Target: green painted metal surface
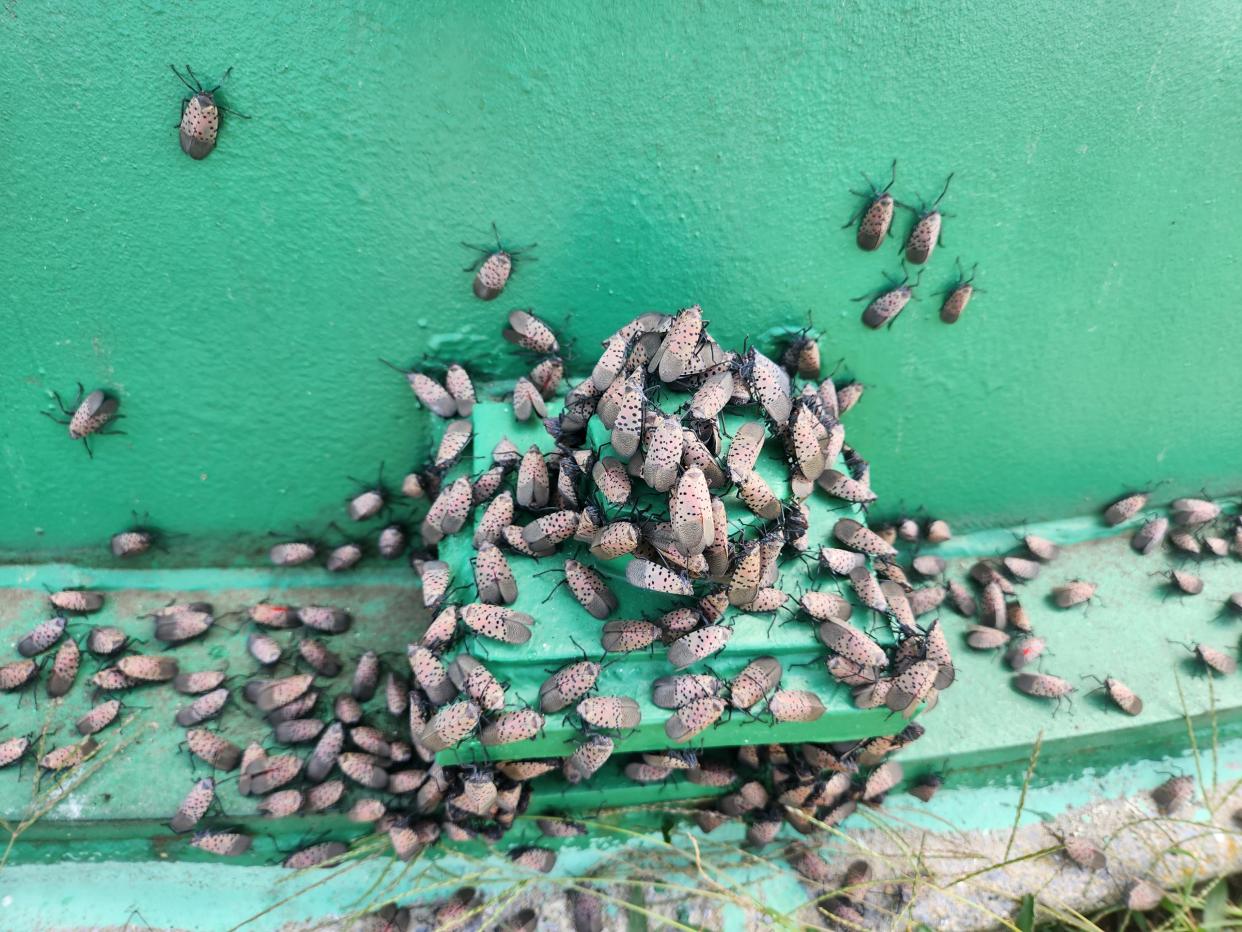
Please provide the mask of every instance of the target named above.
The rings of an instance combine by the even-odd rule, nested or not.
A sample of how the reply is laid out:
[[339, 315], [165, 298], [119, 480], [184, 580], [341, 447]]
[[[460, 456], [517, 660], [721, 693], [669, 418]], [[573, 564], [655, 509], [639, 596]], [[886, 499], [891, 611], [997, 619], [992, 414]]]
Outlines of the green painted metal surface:
[[[1082, 513], [1123, 486], [1173, 476], [1176, 487], [1239, 483], [1242, 440], [1224, 429], [1236, 392], [1214, 397], [1218, 417], [1183, 419], [1214, 391], [1202, 374], [1231, 371], [1242, 321], [1218, 310], [1234, 289], [1238, 138], [1240, 6], [1221, 0], [1162, 7], [1131, 0], [1105, 7], [1063, 2], [984, 6], [724, 3], [700, 8], [666, 2], [551, 10], [537, 3], [354, 3], [305, 6], [145, 1], [122, 8], [5, 6], [0, 48], [0, 111], [8, 338], [0, 348], [0, 389], [8, 414], [0, 449], [10, 479], [0, 507], [0, 551], [104, 559], [105, 536], [144, 510], [212, 562], [253, 561], [265, 531], [327, 524], [356, 477], [413, 464], [426, 444], [407, 389], [375, 356], [460, 358], [486, 377], [516, 373], [498, 338], [506, 309], [533, 305], [587, 356], [598, 337], [641, 310], [700, 302], [725, 344], [812, 316], [828, 335], [824, 353], [872, 386], [850, 438], [871, 458], [887, 508], [927, 506], [965, 527]], [[923, 297], [890, 332], [864, 332], [851, 300], [898, 271], [896, 245], [863, 255], [840, 226], [855, 207], [860, 171], [880, 175], [898, 157], [898, 197], [929, 196], [953, 170], [943, 246], [923, 280]], [[183, 89], [166, 65], [188, 61], [209, 81], [234, 68], [221, 99], [253, 119], [225, 119], [218, 149], [202, 163], [181, 154], [173, 127]], [[129, 436], [102, 439], [95, 463], [38, 413], [78, 380], [120, 391]], [[539, 241], [538, 262], [519, 269], [503, 298], [486, 305], [471, 297], [462, 240], [485, 240], [492, 219], [512, 242]], [[936, 298], [957, 256], [980, 265], [981, 294], [956, 327], [935, 321]]]

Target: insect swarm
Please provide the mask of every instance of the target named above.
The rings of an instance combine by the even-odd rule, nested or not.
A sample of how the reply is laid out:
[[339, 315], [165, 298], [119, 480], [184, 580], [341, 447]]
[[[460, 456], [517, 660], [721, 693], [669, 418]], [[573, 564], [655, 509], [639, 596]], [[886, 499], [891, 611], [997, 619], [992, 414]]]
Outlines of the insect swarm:
[[170, 68], [180, 81], [190, 90], [191, 94], [182, 100], [180, 120], [178, 124], [180, 145], [183, 151], [193, 159], [202, 160], [215, 149], [220, 125], [220, 113], [226, 112], [245, 119], [251, 118], [216, 102], [215, 94], [231, 74], [231, 67], [226, 71], [219, 85], [205, 91], [189, 65], [184, 66], [188, 79], [179, 72], [174, 65], [170, 64]]

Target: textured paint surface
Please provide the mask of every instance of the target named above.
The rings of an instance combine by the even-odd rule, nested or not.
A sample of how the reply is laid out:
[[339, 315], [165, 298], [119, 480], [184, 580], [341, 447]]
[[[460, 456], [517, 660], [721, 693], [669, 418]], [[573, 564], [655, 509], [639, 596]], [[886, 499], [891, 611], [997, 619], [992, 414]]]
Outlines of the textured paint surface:
[[[516, 373], [497, 337], [507, 308], [531, 305], [576, 341], [580, 368], [604, 333], [641, 310], [699, 303], [727, 345], [812, 314], [828, 335], [823, 354], [872, 386], [849, 426], [891, 508], [924, 506], [963, 525], [1083, 512], [1127, 485], [1176, 476], [1178, 488], [1234, 488], [1242, 474], [1238, 411], [1234, 360], [1242, 319], [1224, 312], [1235, 284], [1241, 79], [1236, 66], [1242, 6], [1211, 0], [1158, 8], [1143, 3], [982, 6], [727, 3], [709, 8], [663, 3], [550, 11], [534, 4], [356, 3], [266, 8], [259, 27], [254, 4], [148, 2], [112, 11], [5, 4], [0, 15], [0, 158], [4, 162], [5, 340], [0, 348], [5, 494], [0, 504], [0, 551], [98, 546], [135, 511], [194, 538], [200, 552], [301, 523], [320, 531], [359, 478], [406, 469], [425, 448], [409, 390], [374, 358], [460, 357], [484, 377]], [[899, 273], [897, 241], [864, 255], [840, 226], [855, 207], [860, 170], [879, 176], [899, 157], [898, 199], [932, 195], [952, 170], [943, 243], [923, 278], [922, 296], [889, 331], [865, 332], [852, 299]], [[197, 164], [180, 152], [174, 127], [183, 90], [166, 66], [189, 61], [209, 84], [234, 66], [220, 99], [253, 119], [223, 118], [218, 150]], [[38, 412], [78, 381], [119, 390], [128, 436], [101, 439], [94, 463]], [[461, 240], [486, 241], [491, 220], [512, 243], [539, 242], [537, 263], [519, 265], [508, 291], [490, 305], [473, 299]], [[955, 327], [940, 325], [935, 312], [957, 256], [979, 264], [981, 293]]]

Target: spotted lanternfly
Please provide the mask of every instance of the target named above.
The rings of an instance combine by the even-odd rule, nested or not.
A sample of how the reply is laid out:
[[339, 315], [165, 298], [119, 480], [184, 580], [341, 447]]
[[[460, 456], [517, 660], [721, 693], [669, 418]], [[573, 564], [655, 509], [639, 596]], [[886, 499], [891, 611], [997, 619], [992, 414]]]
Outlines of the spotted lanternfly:
[[109, 544], [112, 554], [119, 558], [126, 558], [139, 555], [146, 552], [154, 545], [156, 537], [155, 533], [148, 529], [135, 528], [112, 535]]
[[1203, 591], [1204, 583], [1200, 577], [1183, 570], [1172, 570], [1168, 575], [1172, 587], [1185, 594], [1196, 595]]
[[1059, 677], [1049, 674], [1020, 673], [1015, 675], [1013, 682], [1016, 688], [1021, 692], [1037, 698], [1055, 699], [1059, 703], [1061, 699], [1068, 698], [1069, 694], [1075, 691], [1075, 687], [1067, 681]]
[[678, 470], [683, 455], [683, 431], [679, 419], [675, 417], [667, 417], [657, 421], [654, 429], [647, 432], [647, 448], [642, 464], [641, 474], [644, 481], [652, 490], [662, 493], [668, 492], [677, 480]]
[[1125, 496], [1111, 504], [1104, 512], [1104, 520], [1106, 524], [1113, 526], [1123, 523], [1131, 518], [1146, 506], [1149, 498], [1148, 493], [1133, 493]]
[[163, 682], [173, 679], [178, 673], [178, 664], [174, 658], [154, 655], [129, 655], [118, 660], [116, 666], [128, 679], [138, 682]]
[[1211, 670], [1222, 675], [1233, 675], [1237, 670], [1237, 664], [1236, 660], [1218, 649], [1200, 643], [1193, 646], [1193, 651], [1200, 661]]
[[355, 698], [365, 702], [371, 698], [377, 690], [380, 670], [379, 657], [374, 651], [368, 650], [359, 657], [354, 672], [351, 685], [351, 693]]
[[203, 729], [191, 729], [186, 732], [186, 743], [190, 752], [217, 770], [230, 771], [238, 767], [242, 751], [234, 744], [214, 733]]
[[437, 713], [424, 727], [421, 734], [411, 736], [433, 753], [455, 746], [473, 733], [478, 726], [481, 712], [479, 706], [472, 701], [465, 701], [446, 706]]
[[205, 778], [196, 782], [179, 806], [177, 811], [169, 823], [171, 829], [179, 834], [190, 830], [204, 817], [215, 799], [215, 781], [211, 778]]
[[635, 587], [668, 594], [689, 596], [693, 594], [693, 588], [689, 577], [670, 568], [644, 559], [632, 559], [626, 568], [626, 579]]
[[296, 718], [278, 722], [273, 728], [273, 737], [278, 743], [287, 745], [302, 744], [310, 743], [318, 738], [325, 727], [325, 723], [321, 720], [316, 718]]
[[219, 715], [230, 696], [228, 689], [219, 688], [209, 692], [205, 693], [196, 699], [189, 705], [179, 710], [175, 716], [175, 722], [182, 727], [192, 727]]
[[604, 735], [592, 734], [577, 746], [571, 755], [565, 758], [562, 765], [562, 772], [567, 782], [574, 785], [591, 778], [613, 754], [614, 744], [612, 739]]
[[913, 286], [908, 285], [908, 275], [900, 282], [890, 278], [891, 287], [871, 296], [865, 295], [853, 300], [860, 301], [871, 298], [862, 315], [862, 321], [868, 328], [877, 329], [887, 324], [890, 328], [900, 313], [914, 296], [913, 290], [918, 287], [919, 281], [917, 277]]
[[458, 655], [448, 667], [448, 673], [455, 686], [472, 699], [485, 711], [497, 712], [503, 709], [505, 700], [505, 689], [490, 671], [474, 657], [464, 653]]
[[120, 628], [105, 626], [91, 627], [86, 640], [87, 649], [92, 653], [98, 656], [111, 656], [124, 648], [128, 639], [126, 634]]
[[875, 577], [864, 567], [858, 567], [848, 575], [851, 586], [862, 604], [874, 611], [884, 614], [888, 613], [889, 606], [884, 593]]
[[1014, 642], [1005, 655], [1005, 661], [1011, 670], [1019, 671], [1042, 656], [1046, 646], [1042, 639], [1033, 637], [1025, 637]]
[[456, 633], [459, 612], [457, 606], [451, 604], [438, 614], [430, 623], [420, 639], [422, 645], [437, 652], [448, 646], [454, 639]]
[[767, 706], [769, 712], [777, 722], [812, 722], [818, 720], [826, 711], [822, 702], [815, 693], [805, 690], [778, 690], [769, 698]]
[[658, 677], [652, 684], [652, 700], [655, 705], [668, 709], [677, 709], [697, 699], [715, 697], [723, 685], [717, 677], [707, 674], [678, 674], [680, 675]]
[[934, 689], [935, 680], [939, 670], [938, 664], [930, 660], [922, 660], [913, 664], [894, 679], [885, 699], [885, 704], [890, 710], [900, 713], [907, 718], [912, 716], [919, 703], [925, 700]]
[[1043, 566], [1037, 561], [1008, 555], [1001, 560], [1005, 568], [1016, 581], [1028, 581], [1037, 578]]
[[651, 359], [648, 368], [649, 372], [657, 372], [662, 383], [674, 382], [700, 368], [695, 363], [695, 355], [701, 341], [704, 327], [701, 309], [697, 304], [679, 311], [672, 320], [661, 344]]
[[456, 533], [463, 528], [473, 505], [473, 491], [468, 477], [461, 477], [442, 490], [430, 507], [420, 526], [420, 533], [425, 543], [429, 545], [437, 543], [447, 535]]
[[112, 699], [94, 706], [75, 723], [76, 730], [83, 736], [96, 734], [113, 722], [119, 713], [121, 706], [120, 700]]
[[568, 586], [575, 598], [589, 614], [602, 621], [618, 607], [618, 600], [597, 573], [589, 567], [575, 560], [566, 560], [564, 566], [564, 577]]
[[749, 390], [751, 395], [763, 410], [769, 421], [776, 429], [783, 429], [788, 421], [792, 408], [791, 386], [788, 374], [779, 366], [752, 346], [737, 362], [737, 372]]
[[1221, 513], [1220, 506], [1208, 500], [1188, 498], [1178, 498], [1169, 505], [1171, 521], [1176, 525], [1193, 527], [1209, 523], [1215, 520]]
[[182, 99], [179, 139], [182, 150], [193, 159], [202, 160], [216, 147], [221, 112], [227, 112], [245, 119], [250, 117], [216, 103], [214, 96], [222, 84], [227, 81], [232, 69], [226, 71], [220, 85], [205, 91], [188, 64], [184, 67], [190, 80], [180, 74], [171, 63], [170, 68], [182, 83], [190, 90], [192, 94]]
[[849, 550], [839, 548], [821, 547], [818, 555], [820, 566], [827, 569], [835, 575], [846, 576], [852, 571], [857, 568], [866, 566], [866, 555]]
[[517, 480], [517, 504], [524, 508], [533, 509], [541, 509], [548, 504], [550, 488], [550, 480], [546, 461], [542, 452], [537, 446], [532, 445], [523, 456], [518, 469]]
[[[659, 627], [652, 623], [641, 619], [609, 620], [604, 626], [601, 641], [603, 647], [607, 652], [626, 653], [645, 649], [660, 637], [661, 632]], [[0, 668], [1, 674], [4, 668]]]
[[466, 625], [478, 635], [511, 644], [522, 644], [529, 641], [534, 620], [530, 615], [514, 611], [505, 607], [473, 603], [461, 608], [461, 616]]
[[338, 634], [348, 630], [351, 620], [349, 612], [340, 608], [324, 606], [304, 606], [297, 609], [297, 615], [302, 624], [321, 632], [331, 634]]
[[614, 451], [622, 461], [629, 461], [637, 451], [644, 429], [646, 405], [645, 386], [642, 370], [638, 370], [625, 379], [611, 430], [610, 440]]
[[544, 399], [538, 388], [525, 377], [519, 377], [515, 384], [512, 399], [512, 406], [515, 419], [520, 422], [526, 422], [533, 414], [543, 418], [548, 417], [548, 410]]
[[274, 629], [285, 629], [296, 627], [300, 622], [295, 608], [287, 605], [262, 602], [248, 608], [247, 613], [250, 619], [261, 626]]
[[434, 705], [443, 705], [455, 696], [456, 690], [448, 676], [447, 669], [438, 657], [427, 648], [420, 645], [409, 645], [407, 649], [407, 658], [415, 679], [419, 686], [423, 690]]
[[957, 261], [958, 271], [958, 279], [945, 293], [946, 297], [941, 307], [940, 318], [944, 323], [955, 324], [966, 308], [976, 290], [973, 283], [977, 268], [977, 264], [973, 266], [969, 277], [964, 275], [959, 257]]
[[1152, 797], [1162, 815], [1168, 815], [1179, 807], [1192, 799], [1194, 792], [1194, 777], [1182, 775], [1171, 777], [1151, 792]]
[[510, 850], [508, 857], [515, 865], [521, 868], [542, 873], [549, 873], [556, 864], [556, 853], [550, 849], [533, 846], [524, 846]]
[[1097, 588], [1096, 584], [1079, 580], [1074, 580], [1066, 584], [1052, 588], [1052, 594], [1056, 605], [1061, 608], [1066, 608], [1087, 602], [1093, 597]]
[[324, 566], [330, 572], [340, 572], [351, 568], [359, 562], [363, 555], [361, 546], [351, 542], [334, 548], [328, 553]]
[[271, 666], [280, 661], [282, 653], [281, 645], [274, 638], [263, 634], [251, 633], [247, 639], [247, 649], [251, 656], [263, 666]]
[[244, 686], [244, 695], [247, 700], [253, 703], [263, 712], [268, 712], [294, 701], [304, 695], [310, 688], [314, 677], [309, 674], [298, 674], [281, 679], [273, 680], [252, 680]]
[[500, 539], [503, 529], [512, 523], [514, 515], [514, 500], [511, 492], [506, 490], [497, 495], [488, 505], [483, 515], [476, 524], [473, 541], [476, 548], [485, 543], [495, 543]]
[[726, 700], [713, 696], [704, 696], [682, 705], [665, 723], [666, 736], [671, 740], [679, 743], [688, 741], [719, 720], [727, 705]]
[[928, 262], [939, 240], [943, 215], [937, 208], [946, 193], [954, 175], [952, 172], [946, 180], [945, 186], [938, 197], [932, 203], [916, 210], [904, 204], [900, 205], [917, 213], [917, 219], [906, 240], [905, 249], [906, 260], [915, 265], [920, 265]]
[[579, 702], [575, 708], [576, 713], [586, 725], [609, 730], [629, 730], [637, 727], [641, 719], [641, 712], [637, 702], [629, 697], [607, 696], [592, 696]]
[[614, 457], [604, 457], [597, 461], [592, 468], [592, 480], [608, 502], [615, 505], [622, 505], [628, 501], [632, 493], [632, 485], [623, 463]]
[[601, 560], [611, 560], [634, 552], [640, 541], [640, 531], [632, 522], [621, 521], [609, 524], [597, 531], [592, 538], [590, 549], [592, 555]]
[[494, 544], [484, 543], [479, 548], [474, 563], [474, 578], [480, 601], [490, 604], [510, 604], [517, 599], [517, 585], [512, 571], [502, 552]]
[[834, 526], [834, 536], [846, 546], [853, 550], [873, 556], [895, 556], [897, 551], [892, 545], [886, 542], [876, 533], [853, 519], [842, 518]]
[[524, 527], [520, 536], [532, 555], [541, 556], [549, 554], [561, 543], [573, 537], [578, 527], [578, 514], [571, 510], [561, 510], [542, 516]]
[[884, 649], [869, 635], [842, 620], [829, 619], [819, 626], [817, 632], [820, 639], [827, 647], [846, 659], [863, 668], [882, 668], [887, 665], [888, 659]]
[[67, 426], [70, 439], [82, 440], [89, 456], [93, 458], [93, 452], [90, 447], [89, 438], [93, 434], [114, 433], [123, 433], [119, 431], [103, 431], [104, 427], [117, 416], [120, 401], [103, 390], [96, 390], [84, 396], [84, 387], [78, 382], [78, 395], [72, 412], [68, 410], [57, 392], [52, 393], [62, 413], [67, 419], [62, 421], [48, 411], [40, 412], [60, 424]]
[[865, 782], [861, 795], [863, 800], [867, 802], [877, 802], [890, 790], [902, 781], [904, 775], [901, 766], [895, 762], [889, 761], [875, 768]]
[[489, 746], [501, 745], [523, 741], [533, 737], [543, 728], [545, 719], [543, 715], [530, 709], [526, 709], [503, 713], [484, 727], [480, 734], [480, 743]]
[[54, 607], [62, 611], [78, 614], [89, 614], [97, 611], [102, 607], [103, 601], [102, 594], [79, 589], [65, 589], [49, 594], [49, 600]]
[[388, 774], [383, 768], [379, 759], [369, 754], [353, 752], [343, 752], [338, 756], [337, 764], [344, 775], [353, 781], [369, 789], [384, 790], [388, 784]]
[[257, 804], [256, 808], [270, 818], [288, 818], [302, 811], [307, 798], [300, 790], [290, 789], [279, 791], [268, 796]]
[[[1010, 640], [1010, 636], [1002, 630], [996, 628], [984, 626], [972, 626], [966, 629], [966, 642], [973, 649], [982, 651], [998, 649], [1007, 645]], [[1017, 667], [1013, 667], [1011, 662], [1011, 668], [1018, 669], [1026, 663], [1025, 659]]]
[[32, 657], [54, 646], [64, 633], [67, 623], [67, 618], [58, 616], [37, 625], [24, 637], [17, 644], [18, 653], [23, 657]]
[[1198, 557], [1203, 550], [1201, 541], [1187, 530], [1176, 530], [1168, 535], [1169, 543], [1175, 548], [1183, 553]]
[[1122, 710], [1133, 717], [1141, 714], [1143, 707], [1143, 700], [1123, 682], [1111, 677], [1105, 677], [1097, 689], [1103, 689], [1114, 703]]
[[167, 645], [174, 645], [187, 642], [205, 634], [215, 622], [214, 616], [208, 612], [187, 610], [157, 620], [154, 633], [155, 639]]
[[305, 847], [290, 855], [282, 862], [282, 866], [288, 869], [303, 870], [324, 865], [346, 854], [350, 848], [347, 844], [340, 842], [325, 842]]
[[23, 758], [30, 745], [30, 737], [15, 737], [0, 742], [0, 768], [11, 766]]
[[316, 547], [311, 543], [303, 541], [293, 541], [274, 545], [269, 551], [269, 560], [273, 565], [284, 567], [295, 566], [307, 563], [315, 558], [317, 551]]
[[63, 746], [47, 753], [40, 761], [40, 768], [53, 771], [71, 769], [81, 764], [93, 754], [99, 747], [93, 737], [87, 737], [81, 743]]
[[540, 354], [550, 354], [558, 352], [559, 345], [553, 332], [541, 321], [529, 312], [522, 310], [513, 310], [508, 317], [508, 326], [502, 335], [509, 342], [529, 351]]
[[550, 676], [540, 687], [539, 696], [540, 710], [546, 714], [551, 714], [562, 710], [578, 700], [593, 688], [601, 671], [601, 664], [587, 660], [582, 660], [567, 665]]
[[211, 830], [197, 832], [189, 842], [193, 847], [218, 856], [228, 857], [242, 855], [250, 849], [252, 840], [250, 836], [236, 832]]
[[681, 669], [703, 660], [724, 649], [732, 635], [734, 629], [720, 625], [709, 625], [691, 632], [677, 639], [668, 648], [668, 661], [677, 669]]
[[750, 420], [736, 429], [725, 460], [730, 479], [737, 484], [751, 476], [762, 449], [766, 433], [762, 424]]
[[896, 160], [893, 159], [890, 182], [882, 189], [878, 189], [864, 172], [863, 176], [871, 190], [867, 192], [855, 191], [851, 189], [850, 193], [866, 199], [866, 204], [843, 225], [843, 229], [850, 227], [859, 219], [859, 225], [856, 238], [858, 247], [865, 251], [873, 251], [879, 248], [885, 238], [889, 233], [893, 216], [895, 203], [893, 197], [888, 193], [895, 181]]
[[333, 722], [319, 734], [316, 745], [306, 762], [306, 776], [313, 782], [322, 782], [335, 765], [344, 745], [344, 728], [340, 722]]
[[[101, 691], [116, 691], [130, 689], [136, 684], [115, 667], [108, 667], [98, 671], [89, 681]], [[0, 689], [4, 689], [4, 673], [6, 668], [0, 666]], [[34, 671], [33, 663], [31, 663], [31, 671]]]

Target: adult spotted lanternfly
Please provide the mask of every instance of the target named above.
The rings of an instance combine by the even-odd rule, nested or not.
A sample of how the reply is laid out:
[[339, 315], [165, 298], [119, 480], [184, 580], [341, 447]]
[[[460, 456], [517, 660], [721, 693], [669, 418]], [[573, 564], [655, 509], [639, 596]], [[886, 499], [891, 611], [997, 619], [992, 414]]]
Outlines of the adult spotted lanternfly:
[[[493, 300], [503, 291], [512, 273], [518, 256], [537, 245], [533, 243], [521, 249], [505, 249], [501, 243], [496, 225], [493, 221], [492, 230], [497, 245], [494, 250], [489, 246], [478, 246], [463, 241], [462, 246], [481, 253], [481, 258], [462, 270], [476, 272], [473, 282], [473, 289], [475, 296], [484, 301]], [[537, 261], [532, 258], [526, 261]]]
[[205, 91], [188, 64], [185, 68], [190, 80], [180, 74], [171, 63], [170, 68], [179, 79], [193, 93], [182, 100], [181, 117], [178, 127], [180, 131], [180, 144], [183, 151], [195, 160], [202, 160], [215, 148], [220, 122], [220, 112], [227, 112], [248, 120], [249, 116], [237, 112], [215, 102], [214, 95], [231, 74], [231, 68], [226, 71], [220, 85]]
[[[906, 240], [905, 253], [907, 261], [916, 265], [924, 264], [929, 260], [935, 247], [939, 242], [943, 214], [936, 208], [946, 193], [954, 175], [950, 174], [947, 179], [943, 190], [933, 203], [916, 211], [917, 219]], [[908, 205], [902, 204], [907, 209], [916, 210]]]
[[957, 322], [969, 303], [974, 293], [983, 289], [976, 289], [973, 284], [977, 264], [973, 266], [969, 277], [964, 275], [959, 257], [957, 261], [959, 274], [956, 282], [945, 291], [946, 297], [941, 307], [940, 318], [944, 323], [952, 324]]
[[891, 327], [900, 313], [914, 296], [913, 289], [918, 287], [921, 271], [913, 286], [908, 284], [909, 278], [908, 274], [899, 282], [886, 274], [885, 276], [893, 287], [870, 295], [864, 295], [852, 300], [857, 301], [870, 301], [862, 314], [862, 321], [868, 328], [877, 329], [886, 325]]
[[48, 411], [40, 412], [60, 424], [67, 425], [70, 438], [76, 440], [82, 440], [89, 456], [93, 457], [88, 438], [95, 434], [121, 434], [125, 432], [113, 430], [104, 432], [104, 427], [117, 416], [119, 400], [102, 390], [96, 390], [84, 396], [83, 384], [78, 383], [78, 395], [72, 411], [68, 410], [57, 392], [52, 393], [62, 413], [68, 419], [62, 421]]
[[892, 161], [890, 182], [882, 189], [878, 189], [868, 176], [863, 172], [864, 178], [870, 188], [869, 192], [856, 191], [851, 189], [850, 193], [867, 199], [867, 203], [844, 224], [842, 229], [848, 228], [861, 217], [857, 233], [857, 245], [865, 251], [873, 251], [878, 248], [889, 233], [894, 211], [894, 200], [888, 192], [895, 182], [896, 158]]

